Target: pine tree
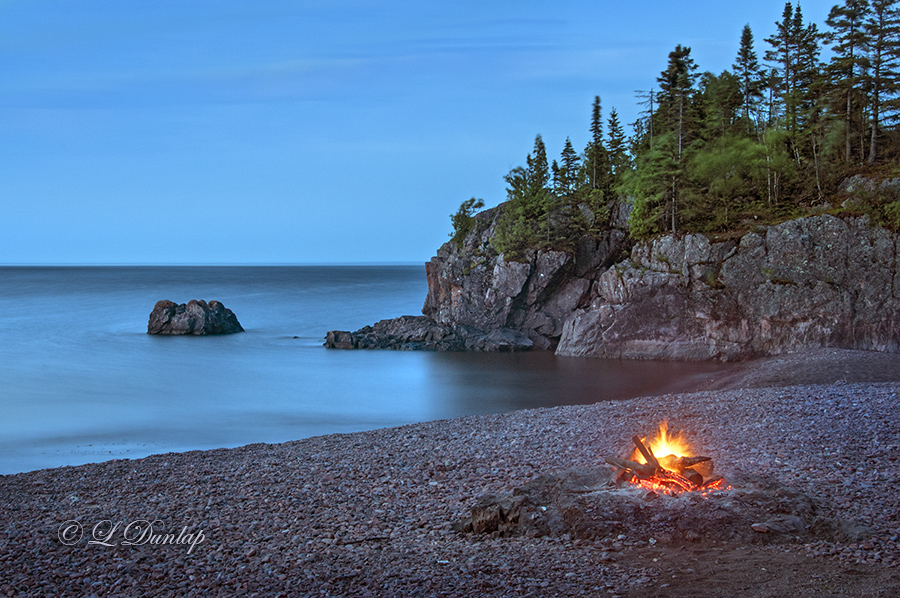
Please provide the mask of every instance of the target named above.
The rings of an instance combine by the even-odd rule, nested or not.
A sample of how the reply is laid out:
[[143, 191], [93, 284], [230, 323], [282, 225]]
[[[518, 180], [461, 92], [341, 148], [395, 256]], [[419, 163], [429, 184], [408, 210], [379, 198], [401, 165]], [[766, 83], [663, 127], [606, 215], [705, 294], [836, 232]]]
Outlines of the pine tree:
[[529, 190], [530, 195], [536, 195], [545, 190], [550, 180], [550, 174], [546, 152], [546, 148], [541, 135], [539, 133], [535, 139], [533, 154], [529, 154], [526, 158]]
[[677, 134], [670, 131], [659, 136], [653, 148], [641, 153], [636, 157], [634, 170], [626, 172], [620, 189], [633, 198], [633, 208], [629, 217], [629, 231], [634, 238], [644, 238], [666, 229], [668, 219], [672, 224], [672, 232], [674, 232], [676, 216], [675, 182], [680, 178], [681, 172], [680, 159], [677, 153]]
[[620, 123], [616, 109], [612, 107], [607, 125], [608, 135], [608, 142], [607, 142], [609, 157], [613, 175], [618, 178], [627, 163], [626, 144], [624, 132]]
[[572, 194], [577, 175], [579, 164], [579, 158], [568, 136], [561, 154], [561, 166], [559, 166], [559, 185], [563, 194], [567, 195]]
[[473, 197], [463, 202], [456, 213], [450, 216], [454, 232], [450, 234], [452, 240], [460, 250], [463, 246], [463, 241], [470, 230], [474, 222], [474, 215], [476, 211], [484, 207], [484, 201]]
[[[870, 13], [864, 25], [865, 44], [869, 52], [871, 99], [870, 138], [868, 160], [870, 165], [876, 161], [878, 140], [880, 133], [885, 96], [889, 97], [897, 92], [900, 78], [900, 9], [896, 0], [872, 0]], [[885, 104], [889, 109], [897, 103], [889, 101]]]
[[603, 132], [602, 113], [602, 109], [600, 96], [595, 96], [592, 107], [591, 132], [592, 141], [594, 144], [598, 144], [602, 143]]
[[823, 94], [823, 80], [821, 76], [822, 66], [819, 58], [821, 50], [820, 42], [823, 37], [814, 23], [803, 25], [800, 7], [795, 10], [795, 26], [797, 46], [796, 73], [795, 79], [794, 104], [798, 130], [810, 124], [810, 115], [818, 110], [817, 104]]
[[827, 36], [827, 40], [831, 42], [834, 55], [829, 65], [828, 70], [833, 87], [845, 102], [844, 114], [845, 128], [845, 162], [851, 162], [851, 138], [853, 126], [853, 100], [862, 71], [866, 66], [867, 60], [863, 50], [866, 39], [864, 25], [870, 9], [868, 0], [845, 0], [844, 4], [833, 6], [825, 23], [833, 30]]
[[660, 103], [660, 111], [667, 115], [668, 130], [675, 132], [676, 136], [678, 158], [682, 156], [685, 144], [687, 132], [685, 125], [688, 117], [687, 113], [695, 79], [697, 67], [690, 55], [691, 47], [683, 47], [679, 44], [669, 55], [669, 60], [666, 70], [662, 72], [658, 80], [661, 89], [659, 97]]
[[606, 153], [602, 143], [603, 130], [601, 101], [599, 96], [595, 96], [592, 107], [591, 124], [590, 129], [591, 137], [591, 141], [585, 151], [585, 154], [589, 163], [589, 173], [591, 189], [597, 189], [602, 186], [603, 172], [606, 160]]
[[[793, 92], [794, 86], [796, 51], [795, 37], [793, 27], [794, 18], [792, 5], [789, 1], [785, 6], [781, 21], [776, 23], [776, 33], [764, 40], [772, 46], [765, 54], [765, 60], [771, 64], [770, 75], [770, 87], [773, 97], [770, 103], [770, 121], [779, 114], [787, 112], [787, 99]], [[776, 97], [779, 104], [774, 103]]]
[[[663, 71], [658, 79], [660, 86], [659, 100], [660, 104], [659, 112], [665, 116], [667, 123], [667, 134], [660, 137], [666, 140], [666, 146], [660, 146], [658, 155], [665, 158], [652, 161], [658, 165], [665, 164], [664, 172], [671, 177], [662, 195], [667, 199], [666, 207], [667, 217], [671, 224], [671, 232], [675, 233], [677, 228], [680, 184], [680, 176], [683, 169], [683, 156], [691, 131], [688, 125], [697, 67], [690, 55], [691, 47], [684, 47], [679, 44], [669, 55], [667, 69]], [[675, 161], [674, 165], [670, 164], [671, 159]]]
[[732, 132], [738, 120], [738, 116], [744, 97], [742, 92], [740, 79], [728, 71], [724, 71], [719, 77], [709, 72], [702, 74], [699, 86], [698, 103], [701, 113], [701, 120], [700, 125], [702, 138], [708, 141], [724, 136]]
[[735, 62], [732, 67], [740, 83], [743, 100], [742, 105], [744, 118], [747, 122], [748, 132], [750, 127], [750, 112], [762, 98], [762, 91], [763, 86], [758, 59], [753, 47], [754, 43], [751, 27], [747, 23], [742, 30], [740, 46]]
[[788, 141], [798, 167], [802, 162], [801, 150], [804, 128], [812, 115], [817, 114], [816, 102], [821, 94], [819, 54], [819, 43], [821, 36], [815, 24], [804, 25], [800, 6], [795, 11], [789, 1], [785, 7], [781, 21], [776, 23], [777, 32], [765, 40], [773, 47], [766, 52], [765, 59], [772, 64], [770, 84], [773, 88], [772, 109], [769, 113], [777, 115], [773, 124], [781, 124], [788, 131]]

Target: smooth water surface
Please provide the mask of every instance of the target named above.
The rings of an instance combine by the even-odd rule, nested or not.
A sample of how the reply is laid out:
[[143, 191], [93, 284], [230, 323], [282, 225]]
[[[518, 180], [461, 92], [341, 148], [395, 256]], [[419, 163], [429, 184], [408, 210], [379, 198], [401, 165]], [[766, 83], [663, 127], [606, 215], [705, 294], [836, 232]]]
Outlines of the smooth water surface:
[[[496, 354], [326, 350], [322, 346], [326, 330], [354, 330], [383, 318], [420, 313], [427, 290], [422, 266], [281, 266], [277, 267], [122, 267], [0, 268], [0, 474], [163, 452], [237, 446], [257, 442], [279, 442], [322, 434], [354, 431], [474, 414], [628, 398], [684, 387], [691, 379], [729, 367], [717, 364], [614, 361], [558, 357], [545, 353]], [[215, 337], [161, 337], [146, 335], [147, 318], [157, 300], [168, 299], [181, 303], [194, 299], [219, 300], [234, 311], [247, 333]]]

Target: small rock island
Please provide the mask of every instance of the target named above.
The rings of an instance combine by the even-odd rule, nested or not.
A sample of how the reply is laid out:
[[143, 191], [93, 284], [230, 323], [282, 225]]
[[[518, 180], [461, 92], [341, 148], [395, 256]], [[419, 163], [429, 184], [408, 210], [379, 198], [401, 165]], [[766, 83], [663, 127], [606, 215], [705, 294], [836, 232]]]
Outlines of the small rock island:
[[168, 300], [161, 300], [156, 303], [149, 317], [147, 333], [155, 335], [218, 335], [238, 333], [244, 330], [233, 312], [218, 301], [191, 300], [186, 304], [177, 304]]

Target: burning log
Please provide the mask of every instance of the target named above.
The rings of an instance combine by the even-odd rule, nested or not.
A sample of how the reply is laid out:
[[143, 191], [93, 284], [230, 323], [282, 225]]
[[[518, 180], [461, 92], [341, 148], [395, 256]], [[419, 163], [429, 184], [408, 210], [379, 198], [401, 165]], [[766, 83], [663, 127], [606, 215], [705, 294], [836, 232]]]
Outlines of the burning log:
[[633, 441], [640, 452], [648, 464], [653, 466], [655, 470], [661, 469], [659, 462], [653, 454], [652, 450], [645, 446], [640, 437], [634, 435]]
[[636, 480], [683, 491], [691, 491], [710, 486], [720, 481], [722, 476], [712, 476], [713, 466], [711, 458], [701, 456], [689, 457], [673, 455], [657, 458], [650, 447], [637, 435], [632, 439], [636, 447], [636, 453], [643, 457], [646, 463], [613, 457], [606, 457], [605, 461], [618, 469], [613, 476], [614, 483]]
[[711, 462], [711, 457], [688, 457], [669, 455], [659, 460], [660, 463], [664, 468], [675, 471], [682, 471], [689, 468], [702, 473], [698, 467], [701, 464]]
[[605, 461], [609, 464], [614, 466], [620, 469], [629, 471], [639, 478], [652, 478], [658, 469], [648, 464], [643, 464], [633, 461], [611, 457], [606, 457]]

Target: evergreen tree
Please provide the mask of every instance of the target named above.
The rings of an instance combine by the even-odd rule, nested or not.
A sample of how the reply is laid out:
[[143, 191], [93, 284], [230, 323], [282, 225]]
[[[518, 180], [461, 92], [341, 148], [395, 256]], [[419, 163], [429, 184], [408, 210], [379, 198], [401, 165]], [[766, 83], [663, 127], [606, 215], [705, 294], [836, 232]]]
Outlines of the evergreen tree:
[[821, 49], [820, 44], [822, 36], [814, 22], [804, 25], [799, 4], [794, 13], [793, 33], [795, 37], [796, 47], [795, 75], [794, 80], [795, 87], [793, 91], [792, 104], [795, 114], [796, 126], [798, 130], [806, 125], [810, 114], [817, 109], [815, 105], [822, 94], [821, 66], [819, 58]]
[[484, 207], [484, 201], [473, 197], [463, 202], [457, 212], [451, 215], [451, 221], [454, 231], [450, 236], [459, 249], [462, 249], [463, 241], [470, 230], [474, 222], [474, 213], [478, 210]]
[[590, 128], [591, 140], [586, 149], [585, 153], [589, 166], [589, 176], [591, 189], [598, 189], [604, 187], [605, 177], [604, 172], [607, 168], [608, 159], [602, 140], [603, 134], [602, 111], [600, 96], [595, 96], [592, 107], [591, 124]]
[[738, 116], [744, 97], [741, 82], [736, 76], [726, 70], [718, 76], [708, 72], [703, 74], [699, 86], [698, 103], [700, 111], [700, 117], [701, 137], [708, 141], [727, 135], [734, 129], [738, 120]]
[[814, 23], [804, 26], [801, 8], [794, 9], [789, 1], [785, 6], [781, 21], [776, 23], [776, 33], [765, 40], [773, 47], [765, 53], [765, 60], [773, 65], [771, 71], [773, 85], [786, 126], [791, 132], [795, 132], [800, 124], [800, 115], [804, 98], [804, 85], [808, 84], [817, 65], [819, 33]]
[[[882, 113], [885, 106], [884, 97], [888, 98], [897, 92], [900, 79], [900, 21], [900, 7], [897, 0], [872, 0], [870, 13], [864, 25], [865, 44], [868, 49], [868, 59], [871, 66], [870, 72], [871, 104], [870, 133], [869, 151], [867, 160], [870, 165], [876, 161], [878, 152], [878, 140], [881, 130]], [[896, 99], [892, 103], [889, 99], [886, 106], [889, 110], [897, 105]]]
[[739, 79], [742, 98], [743, 117], [747, 123], [749, 132], [751, 122], [750, 115], [756, 105], [762, 98], [762, 92], [763, 84], [756, 52], [754, 50], [754, 41], [752, 31], [748, 23], [742, 31], [740, 46], [735, 62], [732, 67], [735, 75]]
[[862, 71], [866, 66], [866, 57], [863, 50], [866, 39], [864, 25], [869, 12], [869, 0], [845, 0], [844, 4], [833, 6], [825, 23], [833, 30], [827, 36], [827, 40], [832, 43], [833, 56], [828, 68], [832, 85], [837, 93], [845, 102], [844, 112], [845, 132], [845, 162], [851, 162], [851, 139], [854, 119], [853, 100]]
[[600, 96], [595, 96], [592, 108], [591, 128], [590, 131], [591, 133], [592, 143], [597, 144], [602, 143], [603, 132], [602, 113], [602, 109]]
[[579, 158], [568, 136], [561, 154], [561, 166], [559, 166], [559, 186], [562, 193], [568, 195], [574, 191], [579, 165]]
[[615, 108], [611, 108], [610, 114], [607, 125], [608, 135], [608, 153], [613, 175], [617, 178], [627, 163], [626, 144], [624, 132], [621, 125]]
[[559, 165], [557, 161], [553, 160], [551, 164], [551, 175], [552, 187], [555, 193], [559, 194], [563, 193], [561, 186], [561, 174]]
[[776, 32], [765, 40], [772, 48], [765, 53], [765, 60], [771, 64], [770, 75], [770, 87], [773, 97], [770, 103], [770, 121], [784, 115], [787, 111], [787, 98], [792, 95], [794, 87], [796, 52], [796, 37], [793, 26], [794, 21], [792, 4], [788, 2], [785, 6], [781, 21], [776, 23]]
[[681, 173], [680, 159], [677, 153], [677, 134], [671, 131], [657, 137], [653, 148], [641, 153], [636, 157], [634, 170], [626, 172], [619, 191], [633, 198], [633, 208], [629, 217], [628, 224], [631, 235], [638, 239], [645, 238], [666, 229], [668, 221], [672, 221], [673, 233], [676, 214], [676, 185]]
[[660, 89], [659, 99], [660, 103], [660, 111], [667, 115], [668, 130], [676, 133], [677, 149], [679, 159], [683, 153], [687, 135], [686, 124], [693, 86], [696, 76], [697, 67], [690, 55], [691, 47], [683, 47], [679, 44], [669, 55], [669, 59], [667, 67], [658, 78]]
[[535, 139], [533, 154], [529, 154], [526, 159], [527, 164], [527, 168], [529, 192], [532, 196], [536, 196], [545, 190], [550, 180], [550, 174], [545, 144], [540, 134], [538, 134]]
[[[658, 114], [665, 118], [666, 134], [659, 137], [659, 141], [664, 143], [655, 142], [651, 153], [655, 157], [644, 164], [646, 170], [645, 179], [650, 180], [663, 175], [669, 177], [665, 186], [659, 193], [653, 193], [654, 201], [664, 200], [666, 219], [671, 223], [671, 232], [676, 232], [679, 204], [680, 178], [683, 168], [684, 150], [693, 131], [689, 125], [691, 121], [691, 104], [697, 67], [690, 55], [691, 48], [679, 45], [669, 54], [667, 67], [657, 79], [660, 85]], [[659, 172], [651, 173], [652, 168], [659, 168]]]
[[776, 22], [776, 33], [765, 40], [773, 47], [766, 52], [765, 58], [772, 63], [770, 84], [773, 88], [772, 114], [776, 115], [774, 124], [784, 126], [788, 132], [788, 142], [799, 167], [803, 158], [801, 150], [803, 129], [810, 115], [816, 112], [816, 103], [821, 92], [819, 81], [819, 41], [821, 37], [815, 24], [804, 25], [800, 6], [795, 11], [789, 1], [785, 6], [781, 22]]

